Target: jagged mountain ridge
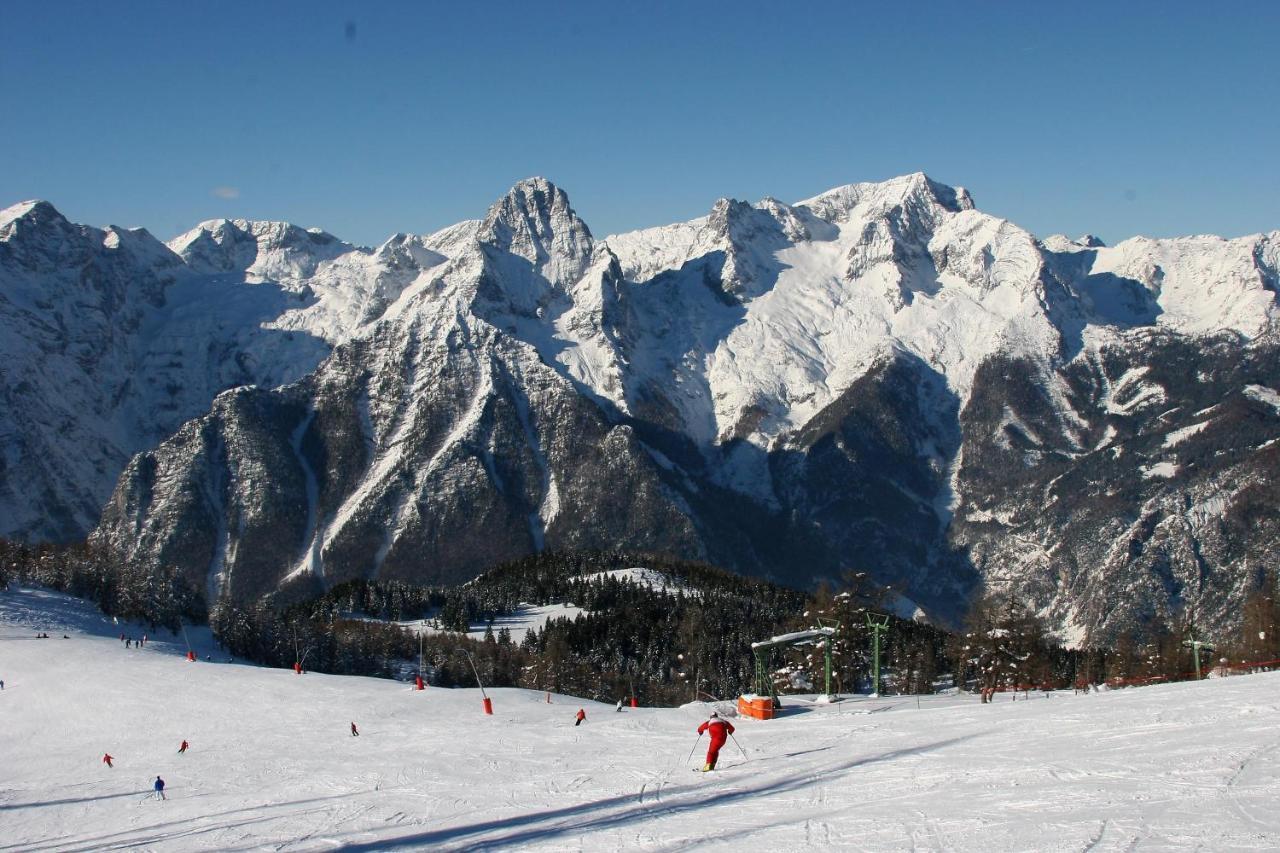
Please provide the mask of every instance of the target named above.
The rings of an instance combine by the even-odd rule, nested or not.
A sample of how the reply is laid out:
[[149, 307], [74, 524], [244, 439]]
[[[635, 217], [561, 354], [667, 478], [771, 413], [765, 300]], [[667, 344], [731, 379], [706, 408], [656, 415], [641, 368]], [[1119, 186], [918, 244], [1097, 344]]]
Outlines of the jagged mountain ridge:
[[286, 223], [209, 221], [164, 245], [142, 229], [96, 228], [71, 224], [47, 202], [27, 202], [0, 212], [0, 337], [3, 454], [0, 466], [0, 534], [32, 540], [66, 541], [81, 538], [99, 521], [101, 510], [129, 458], [173, 435], [184, 422], [207, 412], [215, 395], [228, 388], [254, 384], [272, 387], [307, 376], [336, 345], [379, 316], [410, 280], [444, 259], [431, 245], [447, 246], [454, 237], [450, 231], [424, 238], [397, 235], [373, 252], [346, 244], [323, 232], [309, 232]]
[[[460, 582], [496, 560], [543, 548], [626, 546], [668, 551], [799, 584], [862, 567], [941, 618], [953, 618], [980, 581], [1015, 588], [1072, 636], [1114, 631], [1191, 606], [1224, 620], [1268, 544], [1222, 551], [1216, 587], [1183, 569], [1207, 558], [1159, 525], [1197, 488], [1224, 489], [1252, 508], [1274, 461], [1265, 449], [1194, 473], [1184, 464], [1169, 478], [1141, 473], [1178, 455], [1146, 437], [1185, 427], [1161, 402], [1213, 392], [1243, 399], [1230, 421], [1254, 417], [1259, 434], [1276, 434], [1275, 414], [1244, 391], [1280, 385], [1265, 365], [1273, 348], [1278, 234], [1233, 240], [1128, 241], [1112, 249], [1057, 237], [1043, 240], [975, 209], [968, 193], [916, 176], [844, 187], [795, 205], [722, 201], [702, 220], [595, 240], [558, 188], [541, 178], [519, 183], [486, 217], [415, 244], [414, 276], [322, 324], [337, 347], [313, 372], [277, 391], [243, 388], [219, 396], [209, 413], [129, 464], [94, 536], [134, 558], [178, 563], [211, 594], [251, 597], [287, 584], [325, 584], [368, 574]], [[1106, 454], [1108, 432], [1146, 445], [1123, 498], [1092, 515], [1090, 486], [1058, 500], [1081, 511], [1046, 515], [1047, 482]], [[1136, 402], [1116, 403], [1119, 379], [1161, 354], [1166, 341], [1179, 343], [1228, 377], [1191, 395], [1170, 378]], [[188, 267], [205, 276], [242, 267], [249, 253], [211, 251], [263, 228], [242, 222], [205, 226], [175, 242]], [[315, 271], [326, 269], [336, 291], [345, 283], [341, 252], [290, 278], [322, 294]], [[1094, 554], [1102, 533], [1140, 542], [1103, 559]], [[1094, 595], [1099, 589], [1141, 591], [1109, 608]], [[1214, 434], [1207, 426], [1170, 446], [1189, 449]], [[1243, 355], [1253, 373], [1227, 375], [1225, 364]], [[289, 280], [270, 264], [271, 255], [259, 274]], [[299, 322], [305, 308], [274, 323]]]

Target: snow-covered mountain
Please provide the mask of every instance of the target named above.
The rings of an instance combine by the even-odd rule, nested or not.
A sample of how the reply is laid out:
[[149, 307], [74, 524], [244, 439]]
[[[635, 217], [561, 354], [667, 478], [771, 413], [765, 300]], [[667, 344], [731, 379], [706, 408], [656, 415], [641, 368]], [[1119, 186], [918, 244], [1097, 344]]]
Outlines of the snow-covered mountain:
[[[448, 582], [465, 580], [493, 562], [544, 548], [651, 548], [800, 584], [863, 569], [936, 616], [954, 619], [979, 583], [1016, 588], [1073, 638], [1120, 633], [1141, 622], [1191, 612], [1205, 625], [1232, 625], [1234, 608], [1280, 540], [1270, 512], [1280, 430], [1276, 327], [1280, 232], [1243, 238], [1134, 239], [1108, 249], [1094, 239], [1044, 238], [977, 210], [970, 195], [919, 175], [846, 186], [799, 203], [720, 201], [695, 221], [595, 239], [560, 189], [540, 178], [519, 182], [485, 217], [426, 238], [396, 237], [374, 252], [278, 223], [208, 222], [155, 252], [127, 289], [149, 328], [180, 329], [185, 344], [170, 370], [218, 377], [182, 388], [183, 409], [109, 458], [162, 442], [128, 462], [94, 535], [131, 558], [178, 564], [214, 599], [376, 575]], [[23, 227], [0, 229], [0, 293], [19, 292], [38, 276], [72, 275], [53, 255], [28, 270], [17, 267]], [[183, 322], [180, 294], [229, 293], [253, 305], [266, 287], [272, 310], [229, 310], [227, 298], [205, 300], [225, 321]], [[152, 351], [155, 334], [121, 334], [108, 323], [126, 351], [113, 371], [136, 386], [161, 365], [135, 354]], [[106, 233], [68, 225], [92, 253], [115, 258]], [[40, 420], [14, 431], [26, 441], [50, 440], [56, 421]], [[60, 400], [56, 376], [29, 392]], [[30, 214], [22, 205], [4, 214], [13, 223]], [[33, 522], [7, 529], [39, 534]]]
[[249, 385], [277, 386], [307, 376], [337, 344], [377, 317], [408, 283], [444, 258], [430, 247], [451, 243], [451, 231], [427, 239], [398, 235], [374, 251], [358, 249], [327, 235], [281, 223], [210, 221], [164, 245], [142, 229], [94, 228], [71, 224], [46, 202], [26, 202], [0, 211], [0, 462], [0, 535], [57, 541], [81, 538], [98, 523], [102, 508], [128, 458], [172, 435], [186, 421], [207, 412], [215, 395], [228, 388]]

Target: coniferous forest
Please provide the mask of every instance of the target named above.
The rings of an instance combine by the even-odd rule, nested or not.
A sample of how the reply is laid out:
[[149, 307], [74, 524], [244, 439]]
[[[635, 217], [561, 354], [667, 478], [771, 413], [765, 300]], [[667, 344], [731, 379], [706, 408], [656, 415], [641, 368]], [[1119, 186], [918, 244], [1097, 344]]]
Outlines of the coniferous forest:
[[[883, 594], [857, 573], [808, 593], [732, 574], [710, 566], [630, 553], [543, 553], [495, 567], [465, 586], [424, 588], [394, 581], [353, 580], [305, 602], [266, 597], [248, 606], [219, 601], [211, 607], [174, 572], [119, 565], [89, 546], [31, 548], [0, 540], [0, 589], [12, 582], [42, 585], [94, 601], [107, 614], [176, 630], [180, 625], [207, 622], [229, 656], [268, 665], [334, 673], [409, 678], [418, 673], [437, 686], [517, 686], [610, 701], [630, 696], [647, 705], [674, 705], [698, 699], [725, 699], [753, 689], [752, 642], [823, 623], [840, 626], [831, 643], [833, 693], [873, 691], [871, 614], [888, 621], [881, 648], [881, 692], [925, 694], [952, 687], [978, 691], [1045, 689], [1108, 683], [1116, 686], [1195, 677], [1185, 639], [1198, 635], [1194, 623], [1156, 626], [1109, 649], [1064, 649], [1013, 597], [993, 595], [975, 601], [963, 626], [953, 631], [887, 614]], [[1237, 666], [1280, 659], [1280, 614], [1271, 577], [1247, 600], [1242, 637], [1219, 645], [1218, 656]], [[825, 649], [820, 643], [773, 652], [767, 662], [774, 689], [780, 694], [823, 691]], [[490, 623], [522, 606], [571, 605], [574, 618], [555, 617], [520, 638]], [[606, 574], [638, 565], [661, 574], [664, 584], [647, 584]]]

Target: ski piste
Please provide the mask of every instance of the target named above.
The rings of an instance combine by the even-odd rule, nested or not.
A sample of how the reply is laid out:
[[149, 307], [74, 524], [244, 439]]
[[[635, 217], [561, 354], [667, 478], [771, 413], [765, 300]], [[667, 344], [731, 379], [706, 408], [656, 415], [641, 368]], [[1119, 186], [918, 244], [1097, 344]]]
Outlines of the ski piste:
[[[726, 751], [715, 771], [690, 778], [685, 760], [711, 705], [614, 710], [614, 705], [540, 691], [490, 689], [495, 715], [484, 715], [478, 690], [431, 687], [419, 692], [393, 680], [325, 675], [226, 663], [204, 629], [188, 630], [199, 661], [189, 663], [182, 638], [151, 631], [145, 650], [125, 652], [112, 625], [86, 603], [44, 591], [0, 591], [0, 697], [3, 845], [22, 850], [321, 848], [462, 850], [675, 849], [741, 850], [744, 838], [773, 849], [1017, 851], [1148, 848], [1273, 849], [1280, 847], [1280, 818], [1273, 801], [1280, 782], [1280, 672], [1098, 693], [980, 704], [976, 696], [879, 697], [849, 697], [823, 706], [804, 696], [784, 696], [782, 714], [769, 722], [732, 718], [748, 760]], [[165, 802], [138, 801], [157, 774], [177, 793]], [[581, 706], [589, 721], [576, 729], [568, 721]], [[182, 739], [192, 744], [185, 756], [174, 753]], [[114, 770], [100, 763], [105, 751], [114, 756]]]

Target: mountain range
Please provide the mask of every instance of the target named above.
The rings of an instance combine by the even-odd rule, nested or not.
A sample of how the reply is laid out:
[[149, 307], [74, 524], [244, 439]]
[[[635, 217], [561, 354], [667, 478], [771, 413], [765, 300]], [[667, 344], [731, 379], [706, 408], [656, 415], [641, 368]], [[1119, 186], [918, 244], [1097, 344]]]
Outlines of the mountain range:
[[800, 202], [718, 200], [704, 218], [597, 239], [558, 187], [539, 177], [518, 183], [484, 215], [428, 236], [397, 235], [373, 250], [283, 223], [217, 219], [163, 244], [144, 230], [73, 225], [46, 202], [23, 202], [0, 213], [0, 535], [32, 541], [88, 538], [129, 560], [176, 566], [213, 601], [320, 590], [356, 576], [460, 584], [497, 562], [545, 549], [647, 549], [802, 586], [861, 570], [892, 591], [897, 609], [954, 624], [979, 590], [1009, 591], [1029, 603], [1070, 643], [1109, 641], [1152, 624], [1190, 618], [1208, 632], [1231, 630], [1280, 546], [1275, 512], [1280, 448], [1279, 232], [1245, 237], [1134, 238], [1109, 248], [1094, 238], [1041, 237], [977, 209], [969, 193], [917, 175], [841, 187]]

